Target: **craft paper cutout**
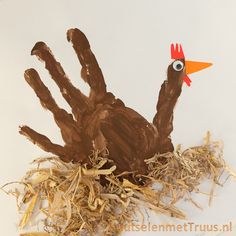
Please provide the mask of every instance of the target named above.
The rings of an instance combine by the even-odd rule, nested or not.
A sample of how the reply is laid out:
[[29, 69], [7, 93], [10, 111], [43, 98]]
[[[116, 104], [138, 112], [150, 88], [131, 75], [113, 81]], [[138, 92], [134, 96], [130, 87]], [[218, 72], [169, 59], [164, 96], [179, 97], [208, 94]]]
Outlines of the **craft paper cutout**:
[[[184, 69], [186, 75], [183, 78], [183, 80], [189, 87], [191, 83], [192, 82], [188, 76], [188, 74], [190, 74], [199, 71], [208, 67], [212, 65], [212, 63], [200, 62], [191, 61], [185, 60], [184, 51], [183, 53], [182, 45], [176, 43], [174, 47], [174, 44], [171, 44], [171, 58], [176, 60], [173, 64], [173, 68], [177, 71], [181, 71]], [[179, 65], [179, 69], [177, 68]]]

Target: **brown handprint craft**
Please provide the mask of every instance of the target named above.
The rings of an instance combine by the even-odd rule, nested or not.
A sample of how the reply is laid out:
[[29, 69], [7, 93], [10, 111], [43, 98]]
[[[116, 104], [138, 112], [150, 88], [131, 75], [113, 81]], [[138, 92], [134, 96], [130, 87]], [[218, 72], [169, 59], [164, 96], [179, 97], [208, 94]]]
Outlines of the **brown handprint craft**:
[[212, 65], [209, 63], [186, 61], [181, 44], [171, 45], [171, 57], [173, 60], [169, 66], [167, 72], [167, 78], [162, 84], [156, 109], [156, 114], [152, 122], [148, 122], [145, 118], [131, 108], [125, 106], [124, 102], [107, 90], [102, 72], [95, 57], [90, 48], [89, 42], [84, 34], [78, 29], [70, 29], [67, 33], [67, 38], [72, 44], [82, 67], [81, 72], [82, 79], [90, 86], [90, 92], [89, 96], [85, 96], [81, 91], [72, 84], [60, 64], [55, 58], [47, 45], [43, 42], [38, 42], [32, 49], [31, 54], [36, 56], [45, 63], [46, 68], [59, 88], [62, 95], [71, 108], [71, 113], [67, 112], [59, 106], [53, 98], [48, 88], [45, 86], [36, 70], [32, 69], [26, 70], [24, 76], [29, 85], [33, 88], [43, 107], [52, 112], [56, 123], [60, 129], [62, 137], [65, 143], [64, 146], [52, 143], [49, 138], [35, 131], [31, 128], [27, 126], [20, 127], [20, 133], [24, 135], [40, 147], [47, 152], [53, 153], [65, 162], [82, 163], [86, 162], [92, 150], [98, 150], [102, 153], [108, 150], [109, 154], [109, 158], [113, 160], [117, 168], [118, 173], [125, 171], [134, 171], [139, 174], [147, 174], [147, 165], [145, 165], [144, 160], [153, 156], [158, 153], [172, 152], [174, 149], [170, 136], [173, 129], [173, 111], [176, 103], [181, 93], [183, 81], [189, 86], [191, 81], [187, 75]]
[[55, 58], [48, 46], [43, 42], [37, 42], [30, 53], [43, 62], [51, 77], [58, 86], [63, 97], [70, 107], [71, 112], [61, 108], [54, 99], [51, 93], [42, 81], [38, 72], [32, 68], [25, 71], [24, 75], [25, 79], [40, 100], [41, 105], [52, 113], [55, 121], [60, 130], [64, 145], [54, 143], [46, 136], [27, 126], [21, 126], [19, 132], [45, 151], [52, 154], [48, 157], [41, 157], [33, 161], [36, 167], [26, 172], [25, 176], [17, 183], [23, 186], [23, 190], [18, 188], [8, 191], [4, 190], [8, 183], [1, 188], [7, 193], [16, 197], [19, 212], [23, 214], [19, 225], [22, 230], [40, 216], [36, 224], [42, 223], [41, 228], [37, 224], [37, 229], [44, 232], [32, 232], [20, 234], [23, 236], [38, 235], [52, 236], [97, 235], [118, 235], [124, 231], [127, 225], [132, 224], [135, 216], [145, 208], [172, 217], [187, 219], [186, 214], [175, 205], [180, 201], [188, 200], [196, 206], [200, 207], [192, 197], [192, 193], [200, 193], [200, 183], [208, 177], [212, 182], [212, 187], [209, 193], [209, 204], [211, 204], [216, 184], [221, 185], [221, 178], [223, 171], [236, 178], [235, 174], [224, 161], [222, 147], [219, 142], [211, 142], [209, 131], [203, 144], [183, 150], [180, 145], [174, 147], [170, 136], [173, 130], [173, 115], [175, 106], [185, 84], [189, 87], [192, 82], [188, 75], [210, 66], [212, 63], [190, 61], [186, 60], [181, 44], [171, 44], [170, 51], [172, 60], [167, 69], [167, 77], [161, 86], [156, 107], [156, 114], [151, 122], [147, 121], [144, 117], [134, 110], [126, 106], [124, 102], [108, 91], [102, 72], [85, 35], [78, 29], [70, 29], [67, 33], [67, 38], [72, 45], [81, 65], [81, 78], [90, 86], [90, 92], [88, 96], [84, 95], [80, 90], [73, 85], [60, 64]]

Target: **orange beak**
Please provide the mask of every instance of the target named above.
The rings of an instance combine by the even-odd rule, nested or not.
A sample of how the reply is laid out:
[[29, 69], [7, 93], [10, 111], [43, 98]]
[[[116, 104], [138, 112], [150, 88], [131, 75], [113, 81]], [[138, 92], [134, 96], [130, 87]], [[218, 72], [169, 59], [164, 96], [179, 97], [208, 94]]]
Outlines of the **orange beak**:
[[190, 74], [201, 70], [211, 66], [213, 64], [211, 63], [203, 62], [187, 61], [186, 59], [185, 64], [186, 76], [183, 80], [185, 81], [188, 86], [190, 86], [191, 81], [188, 76], [188, 74]]

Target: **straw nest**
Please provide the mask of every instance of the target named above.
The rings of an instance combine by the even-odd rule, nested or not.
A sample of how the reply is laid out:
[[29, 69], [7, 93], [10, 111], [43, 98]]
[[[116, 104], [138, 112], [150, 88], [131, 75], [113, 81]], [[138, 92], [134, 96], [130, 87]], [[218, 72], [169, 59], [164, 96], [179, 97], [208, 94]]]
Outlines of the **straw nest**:
[[146, 176], [137, 176], [135, 177], [145, 179], [146, 185], [134, 184], [125, 177], [126, 172], [119, 175], [114, 175], [115, 165], [108, 169], [104, 168], [104, 165], [109, 162], [109, 155], [101, 157], [99, 152], [94, 151], [89, 158], [89, 163], [83, 165], [79, 164], [65, 163], [56, 157], [42, 158], [36, 159], [33, 163], [36, 167], [27, 172], [21, 181], [16, 183], [24, 186], [6, 190], [7, 183], [1, 188], [8, 194], [16, 196], [18, 209], [22, 215], [19, 227], [24, 229], [35, 224], [43, 224], [44, 232], [21, 233], [22, 236], [52, 236], [63, 235], [67, 236], [84, 235], [118, 235], [123, 231], [125, 226], [132, 221], [134, 214], [140, 211], [140, 207], [145, 207], [159, 213], [182, 219], [186, 218], [186, 214], [174, 205], [182, 199], [188, 199], [198, 207], [198, 205], [191, 197], [191, 192], [196, 192], [200, 193], [199, 185], [204, 179], [209, 178], [212, 182], [212, 186], [209, 195], [209, 203], [211, 202], [215, 185], [221, 185], [219, 179], [223, 172], [227, 172], [229, 176], [235, 176], [234, 172], [226, 165], [223, 159], [222, 146], [219, 142], [212, 142], [208, 133], [203, 145], [186, 149], [182, 151], [179, 145], [174, 152], [156, 155], [145, 161], [150, 173]]

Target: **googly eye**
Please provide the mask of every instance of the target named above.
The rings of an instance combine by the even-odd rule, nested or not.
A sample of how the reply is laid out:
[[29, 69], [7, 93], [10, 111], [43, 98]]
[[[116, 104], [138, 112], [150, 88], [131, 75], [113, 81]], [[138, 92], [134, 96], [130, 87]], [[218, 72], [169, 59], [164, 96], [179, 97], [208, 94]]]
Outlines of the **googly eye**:
[[173, 64], [173, 68], [175, 71], [179, 71], [183, 70], [184, 66], [184, 63], [182, 61], [178, 60], [177, 60], [176, 61], [175, 60]]

